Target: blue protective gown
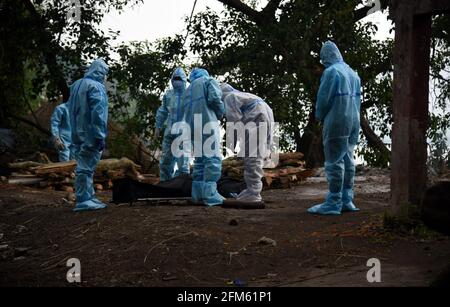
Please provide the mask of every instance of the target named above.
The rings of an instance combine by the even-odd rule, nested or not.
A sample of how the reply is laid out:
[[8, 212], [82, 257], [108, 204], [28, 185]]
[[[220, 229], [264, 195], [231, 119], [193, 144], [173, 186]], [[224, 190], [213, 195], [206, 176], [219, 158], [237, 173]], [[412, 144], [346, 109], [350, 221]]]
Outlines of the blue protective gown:
[[65, 147], [63, 150], [59, 151], [59, 161], [63, 162], [71, 160], [74, 158], [72, 145], [71, 138], [71, 133], [69, 113], [66, 102], [57, 106], [54, 111], [51, 117], [51, 132], [53, 136], [58, 138], [61, 140]]
[[[183, 97], [186, 91], [187, 77], [183, 69], [178, 67], [174, 72], [171, 80], [173, 88], [169, 90], [165, 93], [161, 107], [158, 109], [156, 117], [156, 128], [161, 130], [166, 122], [167, 124], [164, 134], [162, 148], [162, 156], [160, 162], [160, 181], [166, 181], [183, 174], [189, 174], [189, 156], [184, 155], [178, 158], [174, 157], [171, 148], [173, 142], [180, 134], [172, 134], [171, 128], [174, 124], [182, 121], [184, 113]], [[175, 163], [177, 166], [177, 170], [175, 173]]]
[[93, 178], [96, 166], [101, 158], [102, 152], [107, 134], [108, 110], [108, 100], [106, 90], [104, 83], [109, 70], [108, 66], [101, 58], [93, 62], [85, 75], [83, 79], [77, 80], [71, 87], [71, 94], [68, 104], [72, 134], [72, 142], [74, 146], [77, 163], [75, 184], [76, 200], [77, 204], [74, 211], [95, 210], [104, 208], [107, 206], [95, 198], [95, 193], [93, 183]]
[[190, 78], [190, 85], [186, 92], [184, 101], [185, 105], [185, 110], [184, 121], [190, 126], [191, 132], [191, 145], [193, 141], [194, 160], [192, 194], [193, 201], [197, 202], [201, 201], [210, 206], [222, 204], [224, 199], [217, 191], [217, 181], [221, 178], [222, 157], [220, 141], [220, 129], [219, 120], [224, 116], [224, 105], [221, 99], [222, 93], [218, 83], [215, 79], [211, 78], [206, 70], [197, 68], [192, 71]]
[[310, 213], [332, 215], [339, 215], [343, 211], [358, 211], [353, 202], [354, 195], [353, 190], [355, 171], [354, 150], [359, 140], [361, 93], [361, 82], [356, 72], [345, 63], [339, 50], [335, 44], [329, 41], [323, 45], [321, 52], [321, 62], [326, 68], [322, 77], [317, 99], [316, 110], [316, 118], [323, 123], [323, 139], [325, 159], [325, 171], [327, 175], [329, 190], [325, 203], [313, 207], [308, 210]]

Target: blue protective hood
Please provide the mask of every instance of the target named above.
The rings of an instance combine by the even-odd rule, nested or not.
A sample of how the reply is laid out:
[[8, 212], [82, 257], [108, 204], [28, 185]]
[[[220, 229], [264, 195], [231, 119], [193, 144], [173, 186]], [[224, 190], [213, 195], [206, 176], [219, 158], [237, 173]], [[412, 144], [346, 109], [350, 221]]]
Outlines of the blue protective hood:
[[101, 83], [104, 83], [105, 79], [105, 77], [109, 72], [109, 68], [108, 66], [103, 59], [96, 59], [91, 65], [85, 75], [85, 76]]
[[343, 58], [341, 53], [335, 43], [331, 42], [332, 41], [328, 41], [323, 44], [320, 54], [320, 56], [322, 63], [325, 67], [329, 67], [334, 64], [343, 62]]
[[202, 77], [210, 77], [210, 76], [207, 70], [199, 68], [194, 68], [194, 69], [190, 75], [190, 79], [189, 77], [191, 83], [198, 79]]
[[172, 75], [172, 81], [175, 77], [179, 77], [185, 82], [187, 82], [187, 76], [184, 70], [180, 67], [176, 68], [176, 69]]
[[[180, 91], [185, 89], [186, 88], [187, 78], [186, 74], [184, 71], [181, 67], [178, 67], [174, 72], [172, 75], [171, 82], [173, 87], [176, 91]], [[178, 86], [175, 81], [176, 81], [175, 78], [177, 77], [181, 78], [183, 84], [182, 87], [179, 83]]]

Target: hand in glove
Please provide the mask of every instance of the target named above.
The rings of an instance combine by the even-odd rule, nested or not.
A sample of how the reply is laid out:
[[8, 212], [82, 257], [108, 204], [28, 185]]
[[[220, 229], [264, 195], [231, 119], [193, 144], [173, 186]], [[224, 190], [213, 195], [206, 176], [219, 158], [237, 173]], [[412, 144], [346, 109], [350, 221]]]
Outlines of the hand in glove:
[[64, 145], [59, 137], [55, 137], [54, 141], [54, 145], [56, 150], [61, 151], [65, 149], [65, 145]]
[[99, 140], [98, 143], [98, 151], [101, 152], [105, 149], [106, 143], [105, 145], [105, 140]]

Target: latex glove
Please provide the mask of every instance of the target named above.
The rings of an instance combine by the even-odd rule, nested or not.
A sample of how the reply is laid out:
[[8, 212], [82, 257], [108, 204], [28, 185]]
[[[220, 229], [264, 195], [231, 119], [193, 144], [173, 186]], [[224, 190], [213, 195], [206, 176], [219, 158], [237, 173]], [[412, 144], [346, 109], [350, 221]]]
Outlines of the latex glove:
[[61, 151], [65, 149], [65, 145], [64, 145], [59, 137], [55, 137], [54, 141], [54, 145], [56, 150]]
[[106, 143], [105, 145], [105, 140], [101, 139], [103, 140], [99, 140], [98, 143], [98, 151], [101, 152], [105, 149]]

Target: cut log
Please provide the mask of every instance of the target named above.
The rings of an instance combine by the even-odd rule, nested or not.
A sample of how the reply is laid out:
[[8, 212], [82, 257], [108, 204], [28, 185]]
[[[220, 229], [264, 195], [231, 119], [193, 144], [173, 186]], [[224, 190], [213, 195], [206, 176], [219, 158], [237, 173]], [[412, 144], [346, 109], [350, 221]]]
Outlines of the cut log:
[[[268, 168], [264, 169], [263, 183], [265, 188], [288, 188], [295, 184], [305, 180], [305, 179], [314, 175], [314, 170], [310, 170], [305, 168], [304, 154], [299, 152], [295, 152], [293, 153], [283, 153], [279, 155], [279, 162], [277, 168]], [[237, 179], [243, 179], [244, 171], [244, 164], [242, 158], [232, 157], [223, 161], [223, 174], [226, 176]]]
[[34, 167], [38, 167], [46, 165], [41, 163], [30, 161], [23, 161], [25, 162], [9, 163], [8, 166], [10, 169], [19, 170], [27, 170]]
[[34, 185], [39, 183], [45, 181], [45, 178], [33, 177], [35, 178], [20, 178], [10, 179], [8, 180], [8, 184], [21, 185]]
[[35, 167], [31, 169], [37, 175], [42, 175], [59, 173], [70, 173], [74, 171], [76, 166], [76, 161], [74, 160], [72, 161], [64, 162], [52, 163], [47, 165]]
[[304, 154], [300, 152], [293, 152], [291, 153], [280, 153], [279, 155], [279, 159], [280, 163], [282, 163], [290, 160], [301, 161], [304, 159]]
[[[62, 190], [66, 190], [66, 186], [72, 184], [74, 179], [74, 172], [76, 168], [76, 161], [71, 161], [47, 164], [43, 164], [27, 161], [25, 162], [15, 163], [9, 166], [16, 169], [15, 176], [11, 177], [9, 183], [14, 184], [26, 184], [28, 185], [39, 184], [42, 188], [50, 186]], [[121, 159], [106, 159], [99, 162], [94, 175], [94, 182], [109, 188], [111, 180], [123, 178], [131, 178], [135, 180], [150, 180], [153, 182], [160, 178], [145, 178], [139, 174], [141, 167], [125, 157]]]

